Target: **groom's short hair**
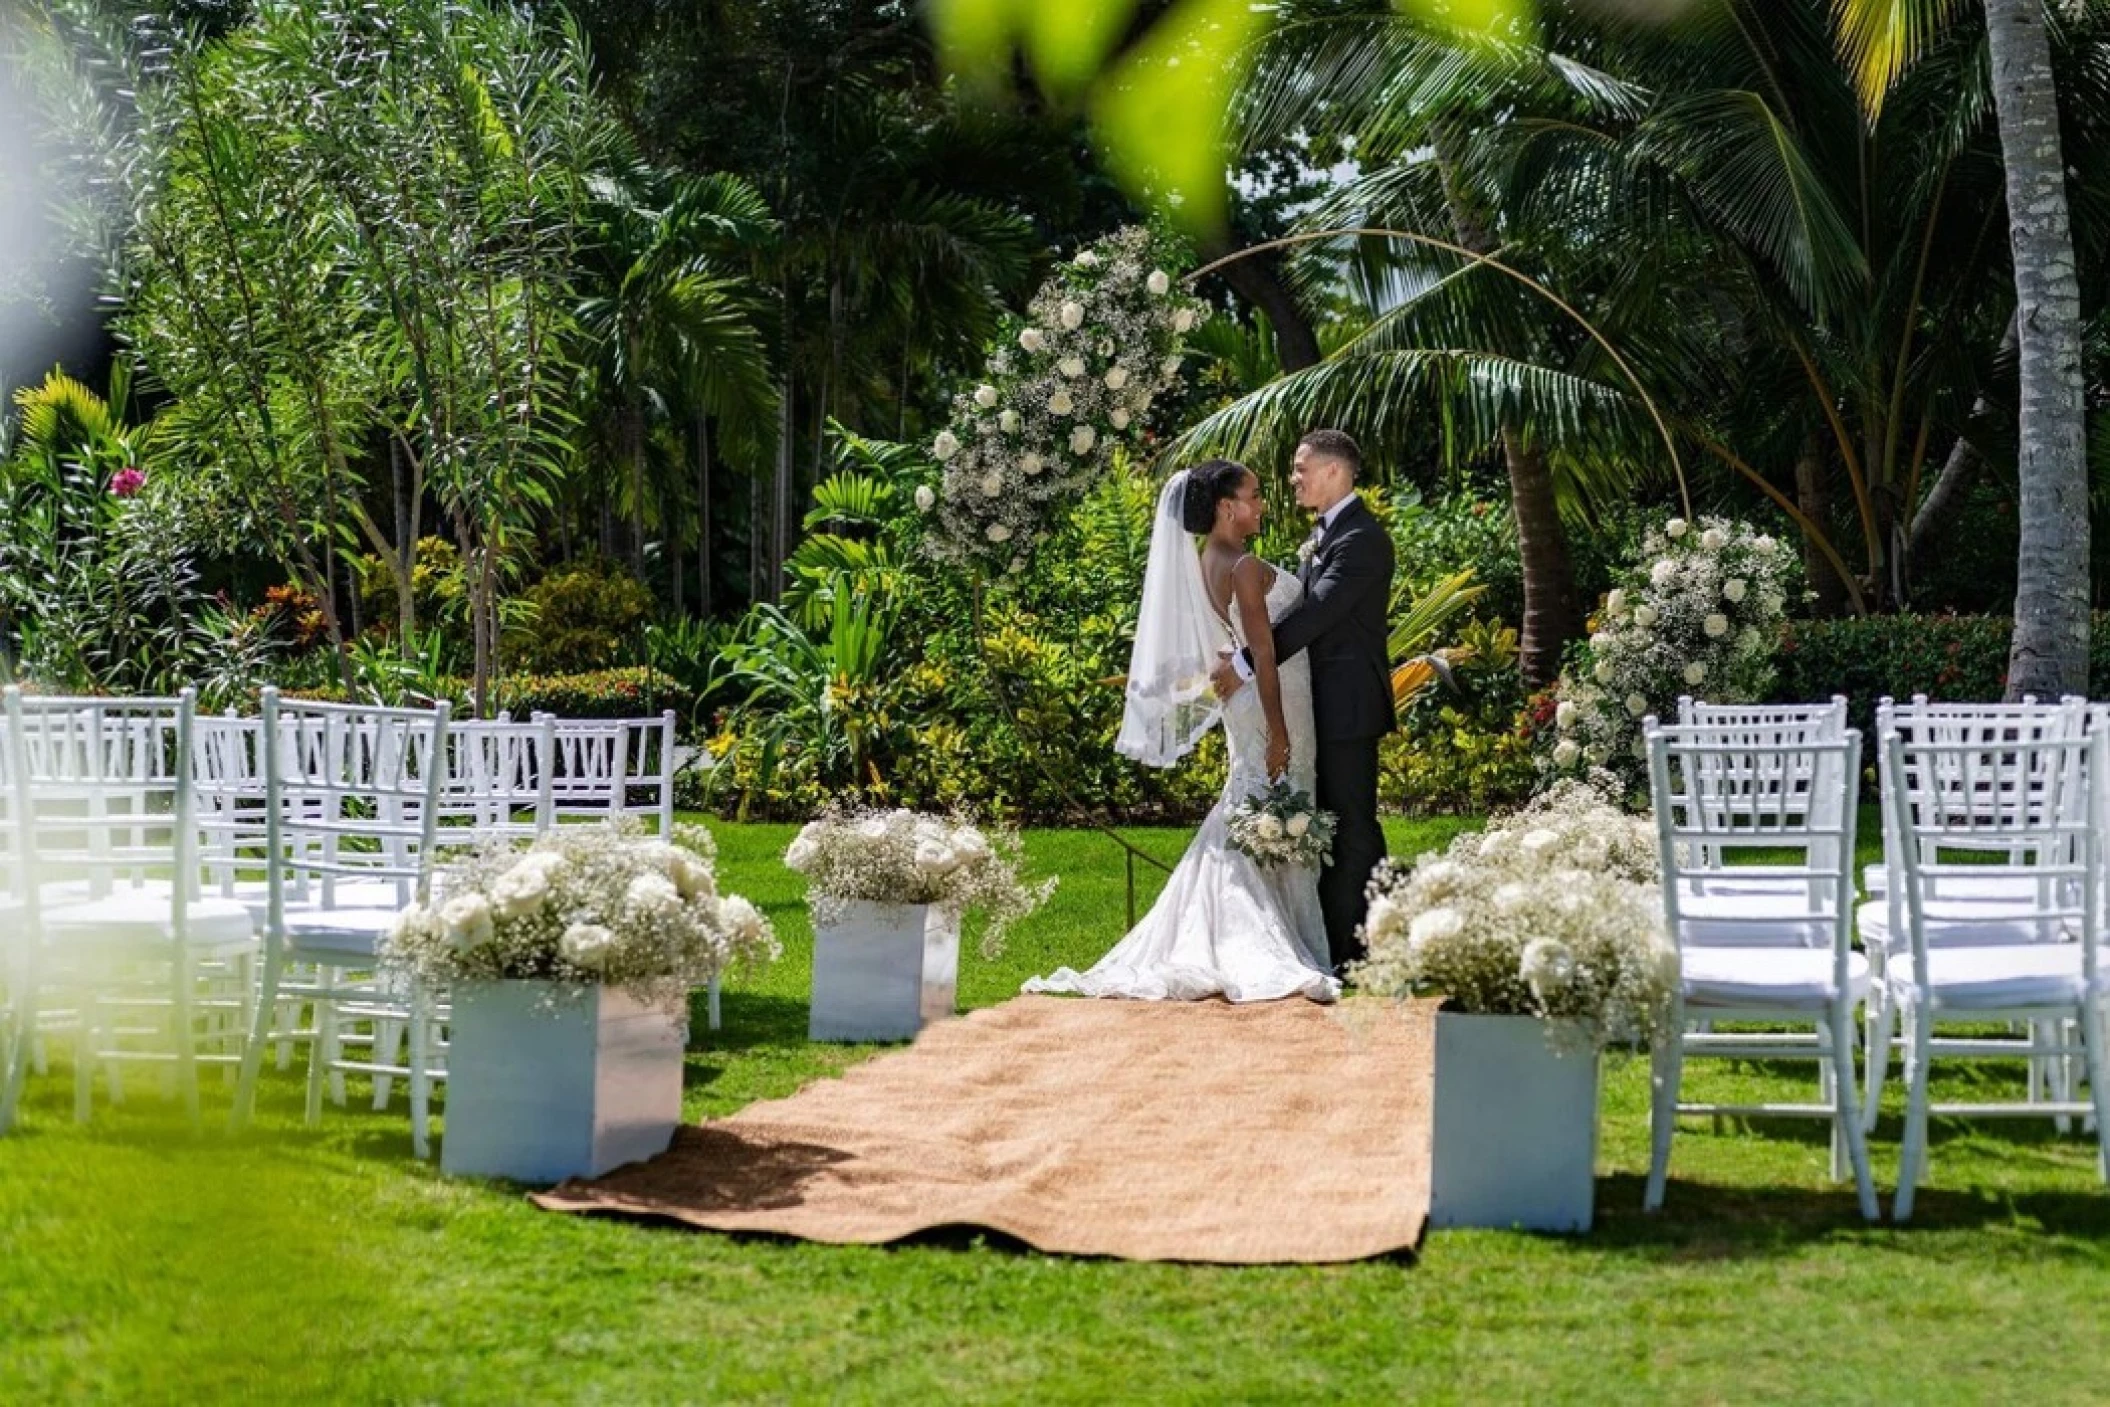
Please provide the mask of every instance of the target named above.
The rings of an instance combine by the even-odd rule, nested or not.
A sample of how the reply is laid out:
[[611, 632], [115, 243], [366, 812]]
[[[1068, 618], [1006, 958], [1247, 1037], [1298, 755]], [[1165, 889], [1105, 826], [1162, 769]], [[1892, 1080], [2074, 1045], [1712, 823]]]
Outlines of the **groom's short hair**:
[[1307, 432], [1298, 443], [1298, 447], [1309, 450], [1313, 455], [1338, 461], [1348, 469], [1352, 478], [1360, 478], [1362, 463], [1362, 454], [1355, 440], [1342, 430], [1323, 428]]

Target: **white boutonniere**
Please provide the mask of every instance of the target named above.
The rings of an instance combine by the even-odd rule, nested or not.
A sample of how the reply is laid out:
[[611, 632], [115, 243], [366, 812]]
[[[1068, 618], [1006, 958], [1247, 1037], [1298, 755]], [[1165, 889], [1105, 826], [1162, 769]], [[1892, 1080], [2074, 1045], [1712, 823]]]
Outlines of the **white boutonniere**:
[[1308, 565], [1318, 549], [1319, 543], [1318, 537], [1314, 535], [1306, 539], [1297, 550], [1297, 557], [1300, 565]]

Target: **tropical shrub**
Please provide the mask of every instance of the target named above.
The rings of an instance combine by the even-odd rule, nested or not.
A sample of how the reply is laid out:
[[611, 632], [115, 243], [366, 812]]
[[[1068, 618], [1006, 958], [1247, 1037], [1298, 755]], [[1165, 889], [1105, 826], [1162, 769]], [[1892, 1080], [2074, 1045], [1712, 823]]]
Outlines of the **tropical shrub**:
[[1517, 631], [1499, 623], [1471, 622], [1459, 631], [1456, 644], [1445, 652], [1455, 686], [1440, 683], [1421, 691], [1400, 710], [1400, 730], [1385, 740], [1380, 751], [1380, 799], [1386, 806], [1412, 814], [1485, 813], [1516, 804], [1529, 796], [1537, 781], [1531, 720], [1526, 716], [1517, 666]]
[[639, 636], [654, 610], [653, 594], [641, 581], [610, 562], [588, 559], [559, 567], [520, 595], [513, 604], [515, 621], [504, 637], [504, 658], [511, 667], [533, 673], [565, 674], [606, 669], [641, 651]]

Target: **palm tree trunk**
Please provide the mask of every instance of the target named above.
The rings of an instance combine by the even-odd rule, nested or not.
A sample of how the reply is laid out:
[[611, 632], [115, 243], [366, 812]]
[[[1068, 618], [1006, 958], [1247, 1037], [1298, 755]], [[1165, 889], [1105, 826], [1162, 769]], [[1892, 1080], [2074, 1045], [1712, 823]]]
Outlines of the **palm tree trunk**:
[[2078, 283], [2051, 58], [2042, 0], [1985, 0], [1992, 81], [2004, 158], [2019, 330], [2019, 571], [2007, 689], [2010, 700], [2028, 694], [2046, 698], [2084, 692], [2088, 681], [2090, 553]]
[[[1829, 491], [1821, 437], [1813, 432], [1806, 438], [1795, 464], [1797, 505], [1809, 520], [1823, 527], [1830, 523]], [[1841, 615], [1845, 608], [1846, 596], [1844, 584], [1813, 538], [1804, 533], [1802, 553], [1806, 578], [1815, 597], [1815, 614], [1825, 617]]]
[[1503, 427], [1502, 440], [1518, 534], [1519, 554], [1523, 572], [1524, 603], [1519, 658], [1526, 687], [1540, 688], [1558, 679], [1564, 645], [1581, 634], [1582, 623], [1563, 526], [1559, 518], [1553, 480], [1543, 449], [1512, 428]]
[[698, 411], [695, 417], [695, 438], [697, 450], [697, 496], [699, 519], [697, 558], [698, 596], [698, 615], [708, 620], [712, 606], [712, 587], [710, 471], [710, 448], [708, 415]]

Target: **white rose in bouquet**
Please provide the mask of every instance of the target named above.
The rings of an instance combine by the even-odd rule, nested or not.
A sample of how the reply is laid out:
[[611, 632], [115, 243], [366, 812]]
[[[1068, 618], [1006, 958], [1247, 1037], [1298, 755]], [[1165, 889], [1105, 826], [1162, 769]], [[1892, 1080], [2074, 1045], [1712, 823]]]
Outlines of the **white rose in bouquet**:
[[1668, 587], [1674, 582], [1678, 574], [1678, 563], [1672, 559], [1665, 558], [1657, 561], [1650, 569], [1650, 581], [1657, 587]]
[[1163, 296], [1169, 292], [1170, 286], [1170, 278], [1164, 270], [1155, 269], [1150, 272], [1146, 280], [1146, 287], [1153, 296]]
[[1084, 319], [1084, 307], [1079, 303], [1073, 300], [1062, 303], [1059, 312], [1059, 317], [1062, 327], [1068, 330], [1074, 330], [1080, 327]]
[[596, 971], [602, 967], [614, 943], [614, 934], [604, 925], [580, 923], [569, 926], [560, 939], [559, 950], [565, 961], [583, 970]]
[[1572, 767], [1580, 756], [1580, 748], [1573, 740], [1563, 739], [1554, 747], [1553, 756], [1555, 764], [1562, 768]]
[[985, 409], [994, 408], [998, 402], [998, 393], [992, 385], [982, 384], [976, 388], [973, 394], [975, 404]]
[[1563, 700], [1556, 707], [1555, 720], [1558, 727], [1564, 730], [1571, 728], [1577, 720], [1579, 715], [1578, 706], [1571, 700]]
[[1191, 309], [1182, 307], [1176, 311], [1172, 321], [1172, 325], [1175, 332], [1183, 335], [1191, 331], [1195, 324], [1195, 315]]
[[1668, 537], [1673, 540], [1681, 539], [1689, 530], [1689, 524], [1683, 518], [1671, 518], [1666, 524], [1665, 530]]
[[1740, 578], [1730, 578], [1723, 583], [1723, 597], [1731, 603], [1741, 603], [1747, 595], [1748, 587], [1746, 581]]
[[1086, 364], [1082, 358], [1073, 355], [1061, 359], [1058, 365], [1059, 369], [1064, 376], [1074, 379], [1083, 377], [1086, 370]]
[[1073, 452], [1081, 456], [1090, 453], [1096, 442], [1096, 431], [1090, 425], [1078, 425], [1072, 431], [1070, 438], [1070, 446]]
[[457, 949], [467, 949], [489, 941], [494, 933], [493, 909], [484, 895], [472, 893], [451, 899], [441, 907], [438, 917], [450, 943]]
[[1104, 374], [1103, 383], [1110, 390], [1119, 391], [1127, 385], [1129, 378], [1129, 372], [1123, 367], [1117, 365], [1111, 368]]
[[1064, 416], [1071, 415], [1075, 408], [1075, 402], [1069, 391], [1059, 388], [1049, 397], [1048, 408], [1052, 414]]
[[1703, 662], [1695, 661], [1685, 666], [1682, 675], [1685, 683], [1692, 686], [1697, 686], [1703, 683], [1707, 676], [1707, 667]]
[[1645, 697], [1638, 693], [1632, 693], [1625, 698], [1624, 705], [1629, 715], [1637, 719], [1646, 715], [1648, 711], [1648, 703]]
[[1611, 684], [1615, 676], [1615, 672], [1610, 662], [1602, 659], [1595, 663], [1592, 671], [1593, 677], [1597, 683], [1605, 685]]
[[999, 425], [1001, 430], [1007, 433], [1015, 433], [1021, 428], [1022, 418], [1016, 410], [1006, 409], [999, 415]]
[[1615, 616], [1624, 613], [1627, 603], [1626, 592], [1620, 588], [1613, 588], [1607, 595], [1605, 602], [1605, 609], [1608, 614]]
[[979, 488], [985, 496], [993, 498], [1001, 495], [1003, 488], [1003, 481], [1000, 472], [993, 470], [983, 476], [979, 483]]
[[1129, 411], [1124, 408], [1117, 407], [1109, 413], [1109, 422], [1114, 430], [1125, 430], [1131, 424], [1131, 416]]
[[1027, 327], [1020, 332], [1018, 340], [1022, 349], [1029, 353], [1035, 353], [1041, 350], [1044, 345], [1044, 335], [1039, 328]]
[[915, 491], [914, 500], [919, 511], [927, 514], [934, 509], [936, 502], [936, 495], [933, 489], [927, 485], [920, 485]]
[[1522, 956], [1519, 975], [1540, 999], [1566, 988], [1574, 973], [1574, 957], [1567, 945], [1555, 939], [1539, 938], [1526, 945]]
[[985, 531], [985, 536], [990, 543], [999, 544], [1009, 541], [1013, 534], [1012, 529], [1005, 524], [998, 522], [989, 524]]
[[1719, 639], [1729, 634], [1730, 624], [1726, 616], [1718, 612], [1708, 614], [1703, 622], [1703, 631], [1709, 639]]
[[953, 849], [938, 841], [927, 840], [918, 844], [915, 854], [915, 863], [918, 869], [927, 875], [941, 877], [959, 866], [959, 858]]
[[1759, 535], [1752, 540], [1750, 545], [1753, 551], [1762, 556], [1770, 557], [1777, 550], [1777, 543], [1768, 535]]
[[1728, 544], [1728, 536], [1724, 531], [1718, 528], [1708, 528], [1701, 536], [1702, 546], [1711, 551], [1718, 551]]
[[1392, 939], [1397, 937], [1406, 927], [1406, 914], [1401, 905], [1389, 895], [1381, 895], [1371, 900], [1366, 917], [1366, 931], [1374, 938]]
[[1427, 910], [1415, 917], [1409, 926], [1408, 935], [1409, 943], [1416, 948], [1430, 943], [1444, 941], [1459, 935], [1464, 929], [1464, 918], [1452, 908], [1438, 907]]
[[970, 825], [960, 827], [952, 836], [952, 846], [963, 862], [972, 864], [989, 857], [991, 850], [987, 838], [979, 828]]
[[1634, 620], [1636, 625], [1644, 630], [1652, 628], [1656, 625], [1659, 619], [1659, 614], [1653, 606], [1643, 603], [1634, 608]]
[[1096, 268], [1100, 262], [1096, 253], [1088, 249], [1078, 252], [1073, 261], [1076, 266], [1088, 269]]
[[1311, 817], [1306, 813], [1299, 813], [1292, 816], [1284, 823], [1287, 834], [1293, 838], [1302, 838], [1309, 830], [1311, 823]]
[[550, 885], [548, 871], [543, 865], [522, 862], [498, 877], [492, 884], [491, 902], [499, 917], [511, 920], [530, 917], [539, 910], [547, 897]]
[[1257, 822], [1257, 830], [1263, 838], [1271, 841], [1281, 839], [1285, 831], [1282, 822], [1274, 815], [1262, 815]]
[[934, 457], [941, 461], [947, 461], [957, 453], [961, 443], [951, 431], [945, 430], [938, 433], [933, 442], [932, 449]]
[[1041, 472], [1044, 466], [1041, 456], [1033, 452], [1029, 452], [1021, 457], [1020, 465], [1021, 472], [1029, 477], [1036, 476]]
[[632, 913], [643, 916], [655, 916], [667, 914], [679, 906], [681, 897], [675, 883], [664, 875], [649, 873], [635, 876], [624, 893], [624, 907]]

